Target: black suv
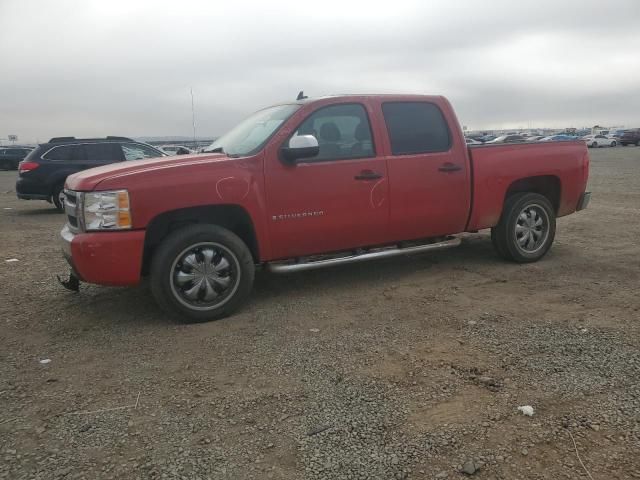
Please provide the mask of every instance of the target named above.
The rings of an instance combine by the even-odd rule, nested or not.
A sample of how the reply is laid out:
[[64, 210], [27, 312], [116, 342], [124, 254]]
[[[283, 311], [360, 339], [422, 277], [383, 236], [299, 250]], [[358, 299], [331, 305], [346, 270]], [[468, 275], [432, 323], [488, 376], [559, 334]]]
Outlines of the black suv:
[[63, 137], [53, 138], [48, 142], [40, 145], [29, 154], [19, 165], [19, 177], [16, 183], [17, 198], [28, 200], [35, 199], [53, 202], [60, 213], [64, 210], [63, 189], [67, 176], [86, 169], [122, 161], [134, 160], [168, 156], [165, 153], [149, 145], [124, 137], [109, 136], [101, 139], [77, 139], [73, 137]]
[[619, 142], [624, 146], [631, 145], [635, 145], [640, 146], [640, 129], [631, 129], [629, 130], [625, 130], [619, 139]]
[[0, 170], [16, 170], [20, 161], [24, 159], [31, 151], [31, 148], [19, 147], [4, 147], [0, 146]]

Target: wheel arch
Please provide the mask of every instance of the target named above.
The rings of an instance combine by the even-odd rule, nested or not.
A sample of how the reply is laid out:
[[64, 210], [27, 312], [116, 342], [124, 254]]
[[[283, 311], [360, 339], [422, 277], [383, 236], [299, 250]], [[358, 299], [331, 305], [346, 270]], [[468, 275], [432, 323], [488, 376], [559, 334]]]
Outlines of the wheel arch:
[[535, 176], [523, 178], [516, 180], [507, 188], [503, 202], [503, 208], [509, 198], [518, 193], [537, 193], [547, 198], [553, 207], [557, 215], [560, 205], [562, 187], [560, 178], [554, 175], [545, 175], [543, 176]]
[[58, 186], [62, 186], [64, 188], [65, 183], [68, 175], [64, 174], [66, 175], [58, 175], [51, 181], [48, 189], [49, 191], [48, 195], [53, 195], [53, 194], [55, 190]]
[[147, 226], [145, 236], [142, 274], [146, 276], [149, 272], [151, 260], [154, 251], [166, 236], [173, 231], [187, 225], [194, 224], [212, 224], [228, 229], [239, 237], [247, 245], [255, 263], [260, 263], [260, 252], [254, 225], [250, 215], [242, 206], [231, 204], [210, 205], [182, 208], [161, 213], [152, 219]]

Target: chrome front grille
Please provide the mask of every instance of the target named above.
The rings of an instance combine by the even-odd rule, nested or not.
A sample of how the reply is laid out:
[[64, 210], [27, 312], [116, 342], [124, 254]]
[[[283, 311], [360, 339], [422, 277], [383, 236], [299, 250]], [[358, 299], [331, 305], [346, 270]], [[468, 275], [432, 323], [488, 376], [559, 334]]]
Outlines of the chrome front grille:
[[64, 205], [65, 213], [67, 217], [67, 221], [70, 227], [73, 231], [77, 231], [79, 228], [79, 203], [80, 197], [76, 192], [69, 190], [65, 190], [64, 193], [65, 194]]

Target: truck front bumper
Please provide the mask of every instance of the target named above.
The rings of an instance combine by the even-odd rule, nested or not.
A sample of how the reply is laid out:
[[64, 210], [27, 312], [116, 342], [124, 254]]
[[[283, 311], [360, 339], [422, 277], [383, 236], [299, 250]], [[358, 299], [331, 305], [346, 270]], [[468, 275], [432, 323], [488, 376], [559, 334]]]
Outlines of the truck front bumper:
[[61, 233], [61, 238], [63, 254], [70, 265], [75, 276], [82, 281], [90, 283], [115, 286], [132, 285], [139, 283], [141, 275], [145, 231], [141, 230], [130, 231], [104, 232], [74, 233], [66, 224]]
[[584, 192], [581, 196], [578, 203], [576, 210], [576, 211], [580, 211], [581, 210], [586, 209], [590, 201], [591, 196], [591, 192]]

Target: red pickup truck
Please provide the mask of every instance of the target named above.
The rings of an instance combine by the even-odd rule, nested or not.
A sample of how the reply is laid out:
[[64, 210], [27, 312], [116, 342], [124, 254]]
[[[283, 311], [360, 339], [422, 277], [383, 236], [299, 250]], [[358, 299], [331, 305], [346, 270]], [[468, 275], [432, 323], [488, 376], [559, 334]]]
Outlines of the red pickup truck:
[[203, 154], [128, 162], [91, 169], [69, 176], [65, 187], [67, 223], [61, 233], [64, 253], [73, 268], [67, 286], [77, 290], [79, 281], [108, 285], [132, 285], [149, 275], [152, 292], [160, 305], [190, 321], [203, 321], [227, 316], [244, 302], [251, 291], [256, 265], [274, 272], [287, 272], [452, 247], [461, 243], [453, 234], [491, 228], [492, 243], [500, 257], [517, 262], [533, 262], [544, 256], [554, 241], [556, 218], [585, 208], [591, 196], [586, 189], [589, 163], [585, 142], [527, 143], [468, 147], [450, 103], [441, 96], [395, 95], [353, 95], [298, 100], [260, 110], [213, 143]]

